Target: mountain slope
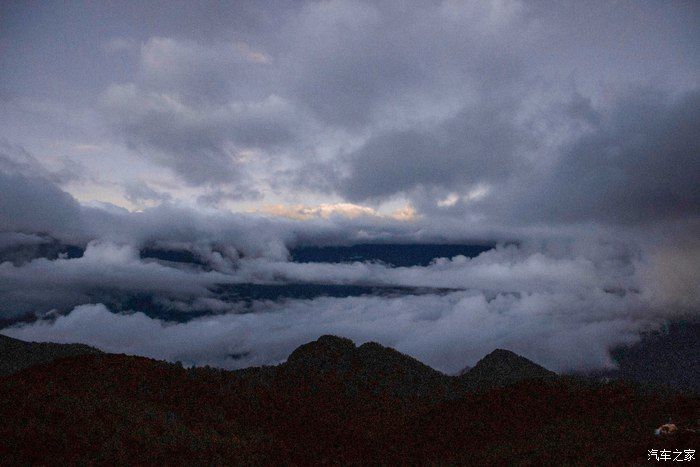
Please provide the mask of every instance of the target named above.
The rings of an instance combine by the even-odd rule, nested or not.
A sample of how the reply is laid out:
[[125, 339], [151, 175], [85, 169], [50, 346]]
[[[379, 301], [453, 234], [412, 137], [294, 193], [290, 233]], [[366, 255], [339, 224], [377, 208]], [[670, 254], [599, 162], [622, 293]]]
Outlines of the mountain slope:
[[[571, 379], [523, 381], [504, 387], [440, 399], [413, 394], [409, 403], [385, 390], [375, 394], [370, 385], [358, 384], [355, 393], [345, 390], [367, 368], [394, 369], [414, 364], [396, 351], [371, 345], [364, 350], [334, 337], [299, 349], [286, 365], [236, 372], [202, 368], [185, 369], [179, 366], [138, 357], [103, 354], [68, 357], [0, 378], [0, 459], [9, 465], [123, 464], [211, 465], [321, 464], [538, 465], [578, 464], [584, 465], [644, 463], [648, 449], [688, 448], [697, 445], [698, 436], [680, 440], [654, 438], [653, 429], [670, 417], [681, 426], [687, 426], [700, 409], [700, 399], [687, 396], [670, 397], [645, 394], [623, 384], [581, 385]], [[392, 384], [405, 384], [405, 377], [389, 378]], [[347, 366], [347, 371], [336, 371], [335, 365]]]
[[478, 362], [474, 367], [463, 373], [458, 377], [462, 387], [468, 390], [480, 390], [506, 386], [523, 380], [536, 379], [552, 380], [556, 378], [556, 374], [533, 362], [508, 350], [496, 349]]
[[346, 389], [352, 392], [361, 389], [368, 390], [375, 394], [386, 393], [396, 397], [425, 396], [454, 391], [452, 378], [437, 371], [409, 356], [374, 342], [369, 342], [356, 347], [351, 340], [335, 336], [325, 335], [315, 341], [301, 346], [292, 353], [281, 369], [289, 374], [317, 378], [324, 376], [331, 376], [342, 379]]
[[92, 354], [101, 353], [97, 349], [81, 344], [66, 344], [44, 343], [27, 342], [5, 336], [0, 333], [0, 375], [7, 375], [37, 364], [49, 362], [55, 359], [84, 354]]

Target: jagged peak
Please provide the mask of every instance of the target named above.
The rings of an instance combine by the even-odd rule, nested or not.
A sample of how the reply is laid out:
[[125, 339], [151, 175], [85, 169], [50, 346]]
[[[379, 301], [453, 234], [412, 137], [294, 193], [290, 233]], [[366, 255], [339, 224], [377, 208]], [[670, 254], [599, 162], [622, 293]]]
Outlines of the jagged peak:
[[316, 360], [320, 358], [335, 359], [341, 356], [350, 354], [356, 350], [354, 342], [350, 339], [333, 335], [322, 335], [317, 340], [302, 345], [296, 348], [288, 357], [287, 362], [292, 363], [299, 362], [310, 359]]
[[464, 372], [459, 376], [462, 381], [471, 387], [487, 387], [502, 386], [526, 379], [549, 379], [554, 378], [556, 374], [536, 363], [509, 350], [503, 349], [496, 349], [477, 362], [475, 366], [469, 370]]

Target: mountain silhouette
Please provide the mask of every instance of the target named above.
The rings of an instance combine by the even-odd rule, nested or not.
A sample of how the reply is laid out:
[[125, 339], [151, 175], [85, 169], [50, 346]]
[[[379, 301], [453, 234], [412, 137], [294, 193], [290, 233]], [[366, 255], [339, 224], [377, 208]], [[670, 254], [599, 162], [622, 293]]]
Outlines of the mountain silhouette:
[[92, 347], [81, 344], [67, 344], [45, 343], [27, 342], [9, 337], [0, 334], [0, 375], [4, 375], [13, 373], [36, 364], [45, 363], [60, 358], [85, 354], [91, 354], [100, 353], [100, 351]]
[[697, 444], [696, 430], [687, 430], [689, 440], [655, 437], [652, 430], [670, 418], [681, 428], [692, 428], [700, 406], [698, 396], [649, 394], [623, 382], [601, 384], [564, 377], [555, 379], [553, 373], [507, 350], [495, 350], [461, 376], [447, 376], [402, 353], [372, 342], [356, 346], [349, 338], [324, 336], [296, 349], [284, 364], [234, 371], [207, 368], [184, 368], [180, 365], [139, 357], [100, 353], [87, 346], [35, 344], [0, 337], [0, 363], [11, 370], [0, 379], [0, 456], [7, 465], [107, 464], [112, 465], [218, 465], [411, 464], [446, 465], [575, 464], [598, 465], [612, 462], [625, 465], [645, 463], [647, 449], [684, 449]]
[[315, 377], [331, 374], [343, 380], [345, 387], [351, 390], [368, 389], [376, 394], [383, 392], [400, 397], [453, 393], [453, 378], [433, 369], [414, 358], [374, 342], [367, 342], [358, 347], [349, 339], [325, 334], [315, 341], [302, 345], [292, 352], [281, 368], [288, 373]]
[[511, 351], [502, 349], [497, 349], [478, 361], [474, 367], [462, 372], [458, 377], [462, 386], [467, 390], [487, 389], [509, 385], [523, 380], [536, 379], [552, 380], [556, 378], [555, 373]]

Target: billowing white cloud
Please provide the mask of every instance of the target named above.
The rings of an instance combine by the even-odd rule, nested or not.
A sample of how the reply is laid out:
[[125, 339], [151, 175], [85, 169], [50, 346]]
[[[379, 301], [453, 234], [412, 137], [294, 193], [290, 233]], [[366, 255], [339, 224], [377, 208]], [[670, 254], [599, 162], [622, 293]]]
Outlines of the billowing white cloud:
[[[2, 330], [4, 334], [27, 340], [63, 342], [83, 342], [111, 352], [121, 352], [200, 365], [207, 364], [231, 368], [280, 363], [297, 346], [328, 333], [347, 336], [359, 343], [371, 340], [394, 347], [444, 372], [455, 373], [495, 348], [508, 348], [556, 370], [588, 369], [612, 366], [608, 351], [614, 345], [634, 342], [641, 330], [649, 328], [654, 322], [649, 316], [638, 313], [639, 301], [597, 291], [585, 297], [569, 293], [537, 293], [522, 295], [502, 294], [488, 299], [481, 293], [460, 292], [441, 296], [325, 298], [274, 305], [251, 313], [208, 316], [183, 323], [166, 323], [139, 313], [126, 315], [112, 313], [102, 305], [84, 305], [52, 321], [42, 321]], [[606, 309], [605, 315], [591, 311]]]
[[[506, 347], [557, 370], [577, 370], [612, 366], [608, 351], [614, 346], [634, 342], [639, 333], [674, 318], [690, 316], [699, 307], [697, 286], [686, 282], [694, 274], [692, 261], [675, 273], [685, 281], [668, 290], [656, 282], [657, 274], [664, 273], [672, 257], [651, 257], [621, 244], [553, 242], [545, 243], [527, 242], [519, 246], [500, 246], [471, 259], [459, 256], [437, 260], [429, 266], [392, 268], [382, 264], [361, 263], [333, 264], [299, 264], [273, 257], [237, 257], [205, 249], [194, 251], [219, 271], [207, 271], [139, 259], [133, 246], [91, 242], [80, 259], [35, 260], [17, 268], [9, 263], [0, 264], [1, 292], [10, 304], [34, 310], [60, 304], [71, 312], [7, 328], [2, 332], [22, 339], [86, 343], [111, 351], [234, 368], [281, 362], [296, 346], [327, 333], [345, 335], [359, 342], [374, 340], [395, 347], [443, 371], [455, 372], [497, 347]], [[209, 290], [216, 285], [237, 282], [274, 283], [302, 283], [453, 288], [460, 290], [422, 295], [397, 295], [254, 302], [248, 307], [222, 299]], [[154, 295], [154, 303], [177, 313], [204, 311], [215, 313], [180, 324], [147, 317], [137, 305], [131, 313], [115, 313], [102, 305], [91, 305], [110, 290], [127, 296], [145, 292]]]
[[9, 262], [0, 263], [0, 295], [4, 298], [0, 307], [0, 316], [11, 319], [12, 315], [34, 313], [40, 315], [54, 309], [65, 309], [111, 293], [131, 295], [142, 293], [184, 298], [193, 297], [207, 297], [211, 295], [207, 288], [219, 282], [226, 282], [226, 277], [216, 272], [195, 271], [163, 266], [153, 261], [147, 262], [139, 259], [138, 251], [132, 246], [101, 242], [90, 242], [81, 258], [49, 260], [42, 258], [17, 266]]

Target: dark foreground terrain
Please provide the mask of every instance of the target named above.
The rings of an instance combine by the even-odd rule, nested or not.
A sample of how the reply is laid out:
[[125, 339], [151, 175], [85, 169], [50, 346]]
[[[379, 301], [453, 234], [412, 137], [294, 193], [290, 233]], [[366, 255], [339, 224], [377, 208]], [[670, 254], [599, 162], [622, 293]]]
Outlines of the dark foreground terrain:
[[[655, 438], [652, 430], [670, 418], [680, 427], [693, 428], [700, 416], [698, 395], [656, 391], [626, 382], [600, 383], [578, 378], [561, 377], [507, 350], [496, 350], [458, 377], [446, 376], [397, 351], [371, 342], [357, 347], [351, 341], [328, 335], [296, 349], [285, 364], [232, 372], [207, 368], [185, 369], [176, 365], [144, 358], [98, 353], [86, 346], [72, 347], [68, 357], [52, 346], [30, 349], [32, 345], [2, 338], [3, 349], [16, 348], [26, 364], [0, 378], [0, 463], [5, 465], [128, 464], [290, 464], [303, 465], [323, 463], [358, 464], [455, 464], [480, 465], [646, 464], [648, 449], [686, 450], [700, 447], [698, 435], [688, 430], [668, 438]], [[41, 357], [42, 350], [53, 352], [49, 358]]]

